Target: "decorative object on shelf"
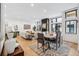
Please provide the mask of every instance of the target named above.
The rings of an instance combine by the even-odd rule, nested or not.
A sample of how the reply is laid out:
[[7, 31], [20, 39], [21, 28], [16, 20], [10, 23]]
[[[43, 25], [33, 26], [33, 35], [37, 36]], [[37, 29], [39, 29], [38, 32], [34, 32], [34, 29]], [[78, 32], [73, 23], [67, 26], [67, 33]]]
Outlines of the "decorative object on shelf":
[[65, 18], [76, 17], [77, 17], [77, 9], [76, 9], [74, 10], [73, 10], [65, 12]]
[[65, 33], [72, 34], [77, 34], [77, 20], [69, 20], [65, 21]]

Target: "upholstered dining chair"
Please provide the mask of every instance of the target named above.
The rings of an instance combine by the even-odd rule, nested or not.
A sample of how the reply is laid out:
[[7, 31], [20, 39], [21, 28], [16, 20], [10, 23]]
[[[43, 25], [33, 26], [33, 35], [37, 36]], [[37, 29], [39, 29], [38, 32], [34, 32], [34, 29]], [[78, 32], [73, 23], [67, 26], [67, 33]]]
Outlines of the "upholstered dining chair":
[[8, 39], [14, 38], [13, 37], [14, 33], [7, 33], [7, 35]]
[[13, 53], [16, 47], [16, 40], [12, 38], [10, 39], [5, 41], [5, 49], [7, 52], [7, 54], [9, 54]]
[[48, 43], [45, 41], [44, 34], [42, 33], [37, 33], [37, 48], [39, 48], [39, 43], [43, 45], [41, 46], [43, 50], [43, 52], [45, 52], [45, 48], [43, 47]]
[[60, 45], [61, 33], [62, 32], [58, 31], [56, 33], [56, 37], [51, 39], [50, 42], [56, 44], [56, 49], [57, 51], [58, 47], [60, 47]]
[[4, 47], [7, 53], [8, 54], [13, 53], [15, 49], [15, 48], [19, 46], [19, 43], [16, 42], [16, 38], [13, 38], [13, 33], [7, 33], [7, 35], [8, 39], [5, 40], [5, 44]]

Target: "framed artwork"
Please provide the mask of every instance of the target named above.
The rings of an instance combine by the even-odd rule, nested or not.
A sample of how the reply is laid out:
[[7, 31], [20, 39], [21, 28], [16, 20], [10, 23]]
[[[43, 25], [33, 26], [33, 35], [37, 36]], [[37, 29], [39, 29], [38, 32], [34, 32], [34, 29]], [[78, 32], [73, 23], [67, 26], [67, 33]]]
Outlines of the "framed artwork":
[[77, 34], [77, 20], [67, 20], [65, 23], [65, 33], [70, 34]]
[[31, 25], [25, 24], [24, 25], [24, 30], [29, 29], [31, 29]]
[[76, 17], [77, 17], [77, 9], [76, 9], [74, 10], [73, 10], [65, 12], [65, 18]]

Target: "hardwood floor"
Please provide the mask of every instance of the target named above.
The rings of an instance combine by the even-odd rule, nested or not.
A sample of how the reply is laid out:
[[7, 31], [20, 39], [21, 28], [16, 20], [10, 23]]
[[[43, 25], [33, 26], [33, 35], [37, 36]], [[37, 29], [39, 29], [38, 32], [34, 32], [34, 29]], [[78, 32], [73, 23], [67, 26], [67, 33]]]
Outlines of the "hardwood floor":
[[28, 40], [21, 38], [23, 37], [18, 36], [17, 38], [17, 42], [20, 44], [24, 51], [24, 55], [27, 56], [37, 56], [37, 54], [36, 53], [32, 51], [33, 50], [28, 47], [31, 46], [33, 44], [37, 44], [36, 41], [37, 40]]
[[[24, 51], [24, 55], [27, 56], [37, 56], [37, 54], [30, 48], [28, 47], [34, 44], [37, 44], [36, 40], [26, 40], [22, 38], [19, 36], [18, 35], [17, 39], [16, 39], [19, 44], [20, 44]], [[70, 49], [69, 54], [71, 56], [79, 56], [79, 53], [77, 49], [77, 45], [70, 43], [67, 44], [73, 48], [75, 49]]]

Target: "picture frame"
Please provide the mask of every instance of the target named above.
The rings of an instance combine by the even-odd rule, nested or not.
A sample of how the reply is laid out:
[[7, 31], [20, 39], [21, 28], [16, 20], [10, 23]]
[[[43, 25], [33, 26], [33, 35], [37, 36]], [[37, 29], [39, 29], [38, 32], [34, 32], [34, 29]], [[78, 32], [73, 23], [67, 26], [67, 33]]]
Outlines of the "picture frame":
[[31, 29], [31, 25], [25, 24], [24, 25], [24, 30]]

